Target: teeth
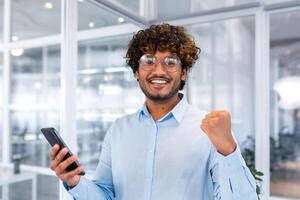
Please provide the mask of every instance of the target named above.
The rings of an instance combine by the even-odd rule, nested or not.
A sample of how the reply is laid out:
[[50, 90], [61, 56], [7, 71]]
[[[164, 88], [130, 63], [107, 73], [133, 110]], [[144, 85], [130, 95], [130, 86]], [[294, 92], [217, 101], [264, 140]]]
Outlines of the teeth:
[[164, 80], [152, 80], [151, 83], [163, 84], [168, 83]]

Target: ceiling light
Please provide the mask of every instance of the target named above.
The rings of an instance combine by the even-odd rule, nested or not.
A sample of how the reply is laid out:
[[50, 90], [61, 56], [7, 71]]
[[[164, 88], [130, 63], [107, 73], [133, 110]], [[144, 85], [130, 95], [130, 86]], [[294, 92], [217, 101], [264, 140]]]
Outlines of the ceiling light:
[[16, 36], [12, 36], [11, 40], [14, 41], [18, 41], [20, 39]]
[[44, 4], [44, 8], [48, 9], [52, 9], [53, 8], [53, 4], [51, 2], [47, 2]]
[[78, 0], [78, 2], [83, 2], [85, 0]]
[[18, 48], [16, 49], [12, 49], [11, 51], [11, 55], [14, 56], [19, 56], [23, 55], [24, 51], [24, 49], [22, 48]]
[[39, 82], [35, 82], [34, 85], [35, 89], [41, 89], [42, 88], [42, 84]]
[[296, 109], [300, 108], [300, 92], [299, 94], [300, 88], [300, 77], [296, 76], [288, 76], [290, 77], [285, 77], [280, 79], [275, 82], [273, 89], [277, 92], [280, 97], [279, 102], [279, 106], [285, 109]]
[[94, 28], [95, 26], [95, 22], [91, 21], [91, 23], [90, 21], [88, 25], [90, 28]]
[[124, 18], [123, 17], [119, 17], [118, 20], [119, 24], [120, 23], [124, 22]]

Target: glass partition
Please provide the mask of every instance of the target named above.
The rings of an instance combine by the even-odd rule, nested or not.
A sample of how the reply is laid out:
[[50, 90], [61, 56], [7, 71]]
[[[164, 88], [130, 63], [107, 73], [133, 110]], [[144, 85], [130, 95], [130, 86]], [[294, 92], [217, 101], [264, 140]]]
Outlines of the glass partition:
[[238, 0], [226, 1], [212, 0], [208, 1], [196, 0], [177, 0], [176, 2], [172, 0], [166, 0], [162, 1], [157, 1], [158, 3], [157, 10], [158, 14], [158, 18], [162, 20], [166, 18], [171, 18], [184, 16], [195, 12], [212, 10], [213, 9], [217, 9], [224, 8], [232, 6], [240, 5], [255, 2], [259, 2], [256, 0]]
[[117, 37], [98, 40], [84, 41], [79, 44], [78, 57], [78, 75], [77, 98], [77, 106], [78, 110], [77, 117], [78, 143], [78, 153], [80, 160], [88, 170], [94, 170], [99, 160], [101, 149], [101, 145], [106, 132], [109, 127], [114, 120], [122, 115], [134, 112], [142, 105], [144, 98], [141, 92], [130, 68], [126, 67], [124, 57], [127, 49], [127, 45], [129, 37]]
[[200, 58], [193, 68], [189, 77], [188, 87], [188, 91], [190, 102], [195, 105], [206, 111], [219, 110], [227, 110], [231, 113], [232, 121], [232, 128], [236, 138], [246, 159], [249, 164], [254, 164], [255, 129], [254, 122], [254, 104], [255, 100], [254, 93], [254, 46], [255, 42], [254, 25], [254, 17], [244, 17], [246, 18], [231, 19], [229, 20], [191, 26], [189, 28], [198, 45], [202, 50]]
[[300, 199], [300, 91], [300, 31], [299, 26], [300, 14], [300, 10], [295, 12], [277, 13], [270, 14], [270, 73], [271, 89], [270, 93], [271, 99], [270, 105], [271, 105], [270, 149], [271, 182], [270, 183], [271, 195], [296, 199]]
[[141, 14], [141, 9], [144, 7], [141, 7], [145, 4], [146, 0], [111, 0], [113, 1], [119, 4], [120, 4], [127, 9], [133, 12], [133, 13], [137, 13], [138, 16], [138, 12], [141, 16], [142, 12]]
[[24, 1], [16, 0], [11, 0], [12, 10], [12, 30], [11, 41], [15, 41], [32, 38], [57, 34], [60, 34], [60, 27], [61, 5], [61, 0], [42, 1], [28, 0]]
[[50, 166], [50, 160], [49, 155], [51, 147], [44, 138], [44, 137], [41, 133], [40, 129], [44, 127], [55, 127], [59, 130], [59, 112], [52, 110], [54, 111], [11, 111], [11, 128], [12, 160], [17, 156], [21, 158], [21, 163], [24, 164], [48, 167]]
[[12, 141], [12, 155], [21, 153], [24, 154], [23, 163], [48, 167], [48, 163], [49, 145], [45, 141], [40, 131], [40, 128], [52, 126], [58, 128], [59, 128], [59, 124], [60, 90], [59, 65], [60, 67], [60, 51], [58, 46], [53, 46], [49, 47], [45, 47], [32, 49], [25, 49], [22, 55], [17, 56], [12, 54], [11, 59], [12, 70], [11, 73], [11, 101], [14, 110], [11, 114], [11, 129], [12, 133], [11, 137]]
[[126, 21], [123, 17], [119, 16], [107, 11], [103, 8], [99, 7], [92, 3], [87, 1], [79, 1], [78, 6], [78, 30], [84, 30], [97, 28], [126, 23]]
[[22, 49], [22, 54], [18, 55], [14, 54], [12, 49], [11, 63], [12, 67], [11, 84], [11, 102], [17, 106], [33, 106], [37, 104], [47, 104], [53, 107], [57, 107], [61, 106], [58, 104], [60, 97], [59, 91], [60, 83], [60, 51], [59, 46], [51, 46], [49, 47], [44, 47], [32, 49]]

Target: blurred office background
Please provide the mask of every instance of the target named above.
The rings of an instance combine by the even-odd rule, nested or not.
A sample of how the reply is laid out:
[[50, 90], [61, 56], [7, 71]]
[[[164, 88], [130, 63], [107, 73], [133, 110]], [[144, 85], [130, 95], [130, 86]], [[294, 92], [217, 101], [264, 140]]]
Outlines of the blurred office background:
[[[49, 168], [49, 155], [50, 147], [40, 132], [40, 128], [52, 126], [61, 131], [65, 140], [77, 153], [88, 174], [93, 174], [101, 152], [101, 145], [107, 129], [114, 120], [123, 115], [134, 112], [143, 104], [144, 98], [130, 70], [126, 65], [124, 58], [128, 42], [134, 32], [150, 24], [166, 22], [186, 27], [202, 50], [200, 58], [190, 73], [188, 82], [184, 91], [190, 103], [206, 110], [227, 109], [231, 112], [234, 132], [247, 162], [255, 164], [256, 168], [264, 173], [262, 186], [264, 199], [282, 200], [293, 199], [300, 199], [300, 1], [274, 0], [226, 0], [222, 1], [180, 0], [80, 0], [0, 0], [0, 155], [1, 171], [0, 199], [19, 200], [36, 199], [53, 200], [66, 198], [60, 193], [60, 183]], [[76, 54], [72, 59], [66, 55], [70, 49], [62, 48], [68, 38], [60, 34], [66, 26], [63, 22], [74, 23], [78, 30], [66, 30], [77, 46]], [[68, 123], [76, 125], [76, 131], [70, 133], [63, 132], [64, 116], [75, 112], [74, 120]], [[64, 15], [65, 10], [77, 9], [77, 20]], [[21, 162], [21, 173], [17, 175], [12, 174], [13, 163]], [[69, 103], [65, 93], [71, 89], [76, 97]], [[67, 84], [62, 90], [64, 80], [76, 80], [76, 87]], [[62, 66], [71, 71], [75, 69], [76, 73], [62, 73]], [[70, 113], [66, 107], [68, 103], [72, 104]], [[63, 66], [73, 62], [76, 66]]]

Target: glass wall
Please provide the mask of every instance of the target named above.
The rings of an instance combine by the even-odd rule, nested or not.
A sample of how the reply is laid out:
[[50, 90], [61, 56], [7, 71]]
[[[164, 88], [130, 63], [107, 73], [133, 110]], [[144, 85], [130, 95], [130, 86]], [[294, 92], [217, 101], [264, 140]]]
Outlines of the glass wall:
[[58, 46], [53, 46], [51, 47], [44, 47], [32, 49], [25, 49], [22, 55], [17, 56], [12, 54], [11, 59], [12, 70], [11, 73], [11, 102], [13, 110], [11, 112], [11, 131], [12, 153], [12, 159], [17, 154], [22, 154], [22, 163], [48, 167], [49, 165], [49, 151], [50, 147], [45, 141], [40, 130], [43, 127], [51, 126], [59, 128], [59, 106], [60, 77], [59, 73], [60, 59], [60, 51]]
[[130, 68], [126, 67], [124, 57], [126, 52], [128, 41], [130, 36], [117, 37], [80, 42], [78, 50], [78, 75], [77, 98], [77, 106], [78, 110], [77, 114], [78, 146], [78, 154], [81, 162], [87, 170], [94, 170], [99, 160], [101, 149], [101, 145], [106, 132], [113, 121], [117, 118], [129, 113], [135, 112], [143, 103], [144, 98], [141, 92]]
[[[139, 13], [139, 12], [145, 5], [142, 4], [146, 2], [146, 0], [112, 0], [115, 2], [122, 5], [122, 6], [135, 13]], [[142, 14], [141, 12], [140, 14]]]
[[245, 158], [247, 159], [248, 164], [254, 164], [254, 146], [255, 142], [254, 109], [254, 103], [255, 99], [254, 94], [254, 46], [255, 42], [254, 25], [254, 17], [247, 17], [243, 18], [233, 19], [221, 21], [211, 23], [191, 26], [190, 29], [192, 34], [195, 38], [198, 46], [202, 49], [199, 60], [193, 68], [189, 78], [189, 84], [188, 91], [190, 102], [195, 105], [206, 111], [227, 109], [231, 113], [233, 130], [236, 138], [240, 145]]
[[122, 23], [126, 23], [126, 20], [122, 17], [118, 16], [99, 7], [87, 1], [79, 1], [78, 8], [78, 30], [84, 30], [103, 27], [120, 24]]
[[[10, 39], [18, 48], [10, 48], [10, 75], [9, 80], [10, 84], [9, 107], [9, 120], [10, 158], [11, 163], [18, 162], [15, 160], [20, 159], [23, 165], [49, 168], [50, 160], [49, 158], [50, 146], [43, 137], [40, 130], [43, 127], [53, 126], [59, 129], [60, 111], [60, 48], [59, 41], [55, 44], [49, 46], [43, 45], [43, 40], [39, 43], [32, 41], [26, 44], [26, 48], [18, 41], [60, 34], [60, 24], [61, 0], [47, 1], [26, 1], [11, 0], [11, 35]], [[58, 199], [59, 193], [59, 183], [56, 177], [43, 174], [39, 172], [27, 172], [27, 170], [22, 170], [20, 176], [27, 176], [28, 173], [37, 178], [37, 199]], [[11, 176], [12, 180], [16, 180], [15, 184], [10, 184], [8, 188], [9, 199], [32, 199], [32, 179], [25, 182], [18, 181], [18, 177]]]
[[270, 71], [271, 89], [270, 93], [271, 97], [271, 127], [270, 143], [271, 181], [270, 185], [271, 191], [271, 195], [300, 199], [300, 36], [299, 22], [300, 18], [300, 10], [295, 12], [275, 13], [270, 15]]
[[12, 8], [12, 30], [11, 40], [15, 41], [32, 38], [36, 37], [47, 36], [60, 33], [60, 27], [61, 5], [61, 0], [42, 1], [28, 0], [24, 1], [16, 0], [11, 0]]
[[190, 14], [195, 12], [204, 11], [215, 9], [224, 8], [232, 6], [245, 4], [255, 2], [259, 2], [256, 0], [234, 0], [226, 1], [212, 0], [208, 1], [196, 0], [188, 0], [190, 1], [182, 0], [177, 0], [176, 3], [172, 0], [165, 0], [163, 1], [157, 1], [158, 3], [158, 10], [157, 8], [158, 13], [158, 17], [162, 19], [167, 18], [178, 17]]

